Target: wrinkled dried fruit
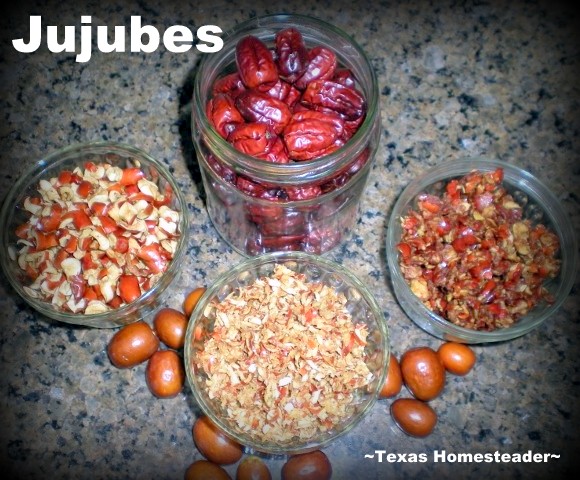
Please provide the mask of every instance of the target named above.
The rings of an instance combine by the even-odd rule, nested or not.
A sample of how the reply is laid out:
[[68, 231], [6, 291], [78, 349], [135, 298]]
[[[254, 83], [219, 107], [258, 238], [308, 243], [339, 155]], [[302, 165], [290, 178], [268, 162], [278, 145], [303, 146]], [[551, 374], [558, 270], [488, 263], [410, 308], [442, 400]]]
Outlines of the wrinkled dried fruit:
[[303, 74], [296, 80], [295, 85], [297, 89], [304, 90], [313, 81], [329, 79], [333, 76], [337, 66], [337, 59], [335, 53], [326, 47], [320, 46], [316, 46], [309, 51], [309, 61]]
[[295, 160], [308, 160], [313, 159], [330, 152], [330, 150], [335, 144], [338, 138], [335, 128], [328, 122], [313, 118], [304, 118], [300, 120], [292, 119], [283, 132], [283, 137], [288, 149], [289, 157]]
[[309, 62], [309, 53], [304, 43], [301, 33], [297, 30], [293, 28], [289, 28], [280, 31], [276, 34], [275, 41], [277, 56], [277, 64], [280, 75], [284, 77], [289, 81], [295, 81], [299, 76], [303, 74]]
[[234, 72], [226, 75], [217, 79], [214, 83], [212, 90], [212, 95], [215, 96], [221, 93], [229, 95], [233, 100], [241, 93], [246, 90], [246, 89], [238, 73]]
[[206, 114], [210, 122], [223, 138], [227, 138], [229, 134], [235, 127], [238, 124], [244, 123], [244, 118], [231, 97], [226, 94], [218, 94], [208, 101]]
[[227, 139], [236, 149], [245, 154], [253, 156], [262, 155], [266, 154], [269, 150], [275, 136], [269, 125], [265, 123], [254, 122], [239, 124], [230, 132]]
[[365, 101], [361, 93], [354, 88], [348, 87], [336, 82], [328, 80], [322, 81], [311, 82], [303, 93], [301, 100], [302, 104], [314, 109], [321, 108], [329, 109], [341, 115], [347, 120], [355, 120], [363, 116], [366, 110]]
[[250, 35], [243, 38], [239, 41], [236, 47], [236, 61], [240, 77], [242, 81], [247, 88], [251, 88], [258, 87], [263, 84], [274, 84], [279, 78], [275, 62], [269, 49], [261, 40], [256, 37]]
[[251, 123], [255, 122], [267, 124], [275, 135], [280, 134], [290, 120], [292, 116], [290, 109], [286, 103], [281, 100], [276, 99], [265, 93], [253, 90], [249, 90], [242, 93], [236, 98], [235, 103], [236, 108], [246, 121]]
[[[212, 90], [213, 97], [206, 105], [207, 116], [220, 134], [234, 148], [243, 153], [271, 163], [284, 164], [313, 161], [336, 152], [357, 132], [365, 119], [367, 106], [364, 95], [359, 91], [353, 72], [343, 66], [339, 67], [336, 53], [331, 48], [321, 45], [306, 45], [301, 33], [295, 27], [277, 31], [271, 50], [261, 39], [251, 35], [242, 38], [236, 46], [236, 72], [226, 74], [215, 81]], [[265, 225], [281, 214], [260, 213], [269, 209], [250, 201], [242, 203], [243, 212], [228, 212], [228, 217], [237, 218], [242, 213], [246, 251], [256, 253], [277, 250], [303, 250], [320, 253], [333, 246], [340, 240], [345, 226], [339, 216], [324, 218], [316, 215], [317, 205], [312, 205], [313, 218], [307, 216], [305, 228], [298, 239], [295, 232]], [[345, 185], [364, 163], [354, 159], [352, 165], [344, 167], [323, 185], [316, 183], [291, 186], [284, 184], [265, 184], [266, 180], [254, 177], [250, 170], [239, 173], [209, 154], [207, 161], [216, 174], [244, 194], [274, 202], [294, 202], [307, 201]], [[231, 205], [231, 196], [225, 193], [218, 195], [227, 210]], [[231, 109], [231, 101], [244, 120], [240, 124]], [[290, 207], [284, 205], [271, 210], [278, 212]], [[219, 95], [227, 95], [228, 101], [221, 101]], [[215, 190], [224, 190], [217, 182]], [[229, 222], [227, 229], [237, 229]], [[342, 205], [347, 205], [347, 199], [342, 199]]]

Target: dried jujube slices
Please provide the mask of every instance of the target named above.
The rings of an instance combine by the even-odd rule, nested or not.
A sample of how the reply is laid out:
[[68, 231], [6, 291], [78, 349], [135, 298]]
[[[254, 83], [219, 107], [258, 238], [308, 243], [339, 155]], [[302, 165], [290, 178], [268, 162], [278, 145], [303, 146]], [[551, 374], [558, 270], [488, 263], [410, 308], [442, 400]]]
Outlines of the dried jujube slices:
[[83, 168], [78, 167], [71, 171], [65, 170], [53, 178], [40, 180], [38, 187], [38, 196], [25, 197], [23, 207], [31, 216], [16, 229], [17, 244], [11, 248], [9, 254], [32, 281], [24, 287], [29, 296], [51, 303], [61, 311], [88, 314], [103, 313], [131, 302], [153, 287], [167, 269], [176, 251], [179, 237], [180, 213], [170, 207], [173, 193], [169, 187], [161, 191], [153, 179], [148, 178], [141, 167], [122, 168], [105, 163], [86, 162]]

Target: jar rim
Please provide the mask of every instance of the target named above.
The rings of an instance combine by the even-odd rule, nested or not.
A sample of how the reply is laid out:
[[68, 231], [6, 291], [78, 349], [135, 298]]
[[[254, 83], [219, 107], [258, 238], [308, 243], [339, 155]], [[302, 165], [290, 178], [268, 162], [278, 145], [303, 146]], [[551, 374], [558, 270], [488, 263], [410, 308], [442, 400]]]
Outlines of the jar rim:
[[[337, 35], [356, 51], [368, 76], [369, 88], [365, 96], [367, 107], [366, 115], [361, 125], [345, 145], [325, 156], [307, 161], [299, 161], [283, 164], [265, 161], [243, 153], [233, 147], [213, 128], [207, 117], [201, 89], [201, 84], [208, 71], [217, 61], [214, 55], [206, 55], [202, 58], [194, 82], [192, 113], [200, 127], [202, 135], [209, 148], [218, 154], [219, 158], [230, 167], [243, 169], [246, 174], [266, 179], [273, 179], [280, 184], [289, 184], [300, 183], [301, 178], [305, 181], [322, 180], [330, 173], [345, 166], [367, 146], [367, 132], [373, 129], [378, 115], [379, 92], [376, 74], [365, 52], [355, 40], [338, 27], [313, 16], [297, 14], [272, 14], [253, 18], [237, 25], [225, 33], [224, 48], [234, 46], [238, 40], [254, 29], [264, 27], [274, 27], [279, 24], [279, 28], [284, 28], [283, 25], [298, 27], [302, 24]], [[342, 57], [341, 51], [334, 50], [338, 57]]]

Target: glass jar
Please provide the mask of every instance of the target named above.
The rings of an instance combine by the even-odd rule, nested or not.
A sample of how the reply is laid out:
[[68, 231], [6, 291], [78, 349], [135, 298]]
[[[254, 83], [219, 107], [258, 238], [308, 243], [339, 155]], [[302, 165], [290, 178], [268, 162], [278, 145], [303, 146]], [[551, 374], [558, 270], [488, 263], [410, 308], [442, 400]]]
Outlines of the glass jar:
[[[300, 250], [320, 254], [327, 252], [345, 240], [358, 216], [358, 208], [374, 159], [380, 135], [379, 91], [375, 74], [363, 50], [345, 33], [333, 26], [312, 17], [297, 15], [272, 15], [253, 19], [237, 26], [224, 40], [224, 46], [220, 52], [204, 56], [195, 78], [192, 113], [192, 133], [205, 191], [208, 213], [215, 227], [224, 240], [239, 253], [249, 256], [276, 251]], [[206, 108], [215, 80], [236, 71], [236, 46], [241, 39], [249, 35], [257, 37], [271, 49], [274, 45], [276, 33], [287, 28], [294, 28], [300, 32], [308, 49], [318, 46], [326, 47], [334, 52], [337, 58], [337, 68], [350, 69], [356, 80], [356, 88], [365, 98], [366, 114], [356, 133], [341, 147], [330, 154], [310, 160], [276, 163], [255, 158], [238, 151], [215, 130], [207, 117]], [[289, 200], [288, 192], [304, 191], [315, 188], [319, 194], [313, 198]]]

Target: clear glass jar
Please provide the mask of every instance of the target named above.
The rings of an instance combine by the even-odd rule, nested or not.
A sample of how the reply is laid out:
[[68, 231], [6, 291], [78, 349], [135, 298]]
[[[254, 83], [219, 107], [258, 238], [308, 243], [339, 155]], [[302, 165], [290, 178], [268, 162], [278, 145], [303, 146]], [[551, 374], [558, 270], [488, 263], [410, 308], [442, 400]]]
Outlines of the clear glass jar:
[[[299, 250], [319, 254], [327, 252], [343, 241], [351, 230], [358, 216], [358, 208], [374, 159], [380, 135], [379, 91], [375, 74], [365, 53], [348, 35], [331, 25], [311, 17], [296, 15], [272, 15], [253, 19], [238, 26], [224, 39], [224, 48], [219, 52], [205, 56], [196, 75], [194, 87], [192, 119], [193, 138], [206, 194], [206, 204], [210, 218], [223, 239], [238, 252], [248, 256], [275, 251]], [[206, 114], [206, 105], [212, 94], [212, 86], [217, 79], [236, 70], [235, 52], [238, 41], [249, 34], [257, 37], [269, 47], [273, 46], [276, 33], [287, 28], [294, 28], [301, 33], [307, 48], [321, 46], [331, 49], [337, 56], [337, 68], [349, 68], [356, 79], [356, 88], [365, 96], [366, 116], [356, 132], [342, 147], [330, 154], [313, 160], [279, 163], [264, 161], [242, 153], [229, 144], [212, 126]], [[320, 188], [321, 194], [313, 198], [302, 200], [288, 200], [284, 193], [290, 188], [313, 188]], [[249, 180], [253, 186], [258, 185], [261, 197], [248, 194], [238, 188], [240, 180]]]

